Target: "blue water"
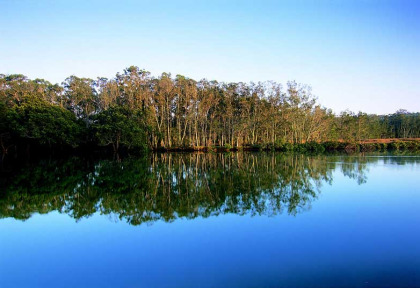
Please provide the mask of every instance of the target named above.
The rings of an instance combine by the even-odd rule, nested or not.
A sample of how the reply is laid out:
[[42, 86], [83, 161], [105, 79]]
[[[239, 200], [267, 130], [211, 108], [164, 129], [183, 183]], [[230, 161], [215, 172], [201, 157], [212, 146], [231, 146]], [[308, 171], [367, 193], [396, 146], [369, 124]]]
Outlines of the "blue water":
[[317, 196], [297, 214], [287, 213], [287, 209], [276, 215], [257, 215], [229, 213], [206, 217], [179, 217], [170, 221], [160, 219], [135, 226], [115, 213], [105, 213], [98, 211], [87, 217], [75, 220], [72, 214], [53, 210], [45, 214], [34, 213], [25, 221], [10, 217], [0, 218], [0, 287], [246, 287], [420, 287], [420, 157], [379, 157], [363, 158], [362, 169], [358, 165], [361, 160], [357, 158], [351, 160], [352, 165], [358, 166], [352, 172], [363, 170], [362, 180], [350, 177], [343, 172], [343, 167], [349, 164], [338, 157], [323, 157], [320, 163], [328, 163], [326, 170], [331, 176], [332, 181], [321, 181]]

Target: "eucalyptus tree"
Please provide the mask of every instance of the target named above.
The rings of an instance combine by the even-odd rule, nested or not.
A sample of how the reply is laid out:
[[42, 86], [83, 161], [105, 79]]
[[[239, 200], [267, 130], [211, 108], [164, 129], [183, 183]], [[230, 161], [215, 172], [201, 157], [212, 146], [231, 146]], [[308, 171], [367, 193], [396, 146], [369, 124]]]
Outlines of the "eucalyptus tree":
[[[199, 129], [198, 125], [199, 117], [199, 106], [200, 102], [197, 98], [197, 82], [182, 75], [177, 75], [175, 81], [174, 118], [176, 130], [176, 135], [175, 139], [178, 146], [184, 146], [187, 144], [194, 146], [199, 146]], [[185, 139], [188, 131], [189, 139]]]
[[99, 97], [98, 102], [98, 112], [106, 110], [111, 107], [117, 105], [117, 101], [120, 97], [119, 88], [117, 82], [113, 79], [108, 79], [103, 77], [99, 77], [94, 83], [95, 90], [97, 91]]
[[311, 137], [308, 135], [308, 131], [307, 126], [310, 125], [311, 115], [315, 106], [316, 102], [316, 98], [312, 95], [311, 91], [311, 87], [306, 85], [298, 84], [294, 81], [289, 81], [287, 84], [286, 100], [285, 107], [286, 120], [289, 125], [289, 130], [291, 138], [291, 142], [296, 143], [303, 143], [307, 139]]
[[80, 78], [73, 75], [65, 79], [65, 80], [62, 84], [64, 91], [62, 102], [65, 108], [69, 110], [75, 114], [77, 118], [82, 119], [86, 121], [88, 120], [88, 116], [94, 114], [98, 108], [100, 103], [99, 102], [98, 94], [95, 88], [95, 81], [91, 79], [87, 78]]
[[164, 147], [172, 147], [172, 129], [173, 119], [175, 111], [174, 99], [175, 99], [176, 92], [174, 83], [171, 78], [171, 75], [167, 73], [162, 73], [161, 77], [154, 80], [154, 108], [152, 112], [154, 116], [157, 125], [158, 145], [163, 144]]
[[200, 142], [200, 146], [210, 146], [215, 144], [217, 138], [215, 135], [218, 130], [218, 123], [216, 120], [217, 112], [219, 104], [221, 91], [217, 82], [215, 81], [209, 81], [206, 79], [201, 79], [197, 84], [197, 91], [198, 111], [197, 113], [199, 130], [201, 133]]
[[389, 117], [389, 124], [394, 137], [399, 138], [403, 138], [420, 137], [420, 124], [419, 126], [420, 118], [420, 113], [410, 113], [406, 110], [400, 108], [398, 111]]
[[145, 110], [151, 96], [150, 89], [150, 83], [151, 79], [150, 72], [142, 70], [135, 66], [131, 66], [125, 69], [123, 74], [117, 74], [115, 79], [117, 83], [119, 90], [119, 105], [126, 105], [130, 109], [134, 110], [138, 109]]

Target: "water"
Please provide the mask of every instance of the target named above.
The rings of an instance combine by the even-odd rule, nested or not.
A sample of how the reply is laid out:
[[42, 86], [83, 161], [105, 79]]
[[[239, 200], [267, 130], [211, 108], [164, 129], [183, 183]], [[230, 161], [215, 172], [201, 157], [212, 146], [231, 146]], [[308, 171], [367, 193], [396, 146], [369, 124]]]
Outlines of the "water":
[[230, 154], [155, 154], [141, 159], [107, 160], [86, 160], [74, 157], [64, 160], [45, 160], [3, 173], [0, 201], [0, 287], [370, 287], [420, 287], [420, 157], [384, 156], [314, 156], [255, 153], [234, 153]]

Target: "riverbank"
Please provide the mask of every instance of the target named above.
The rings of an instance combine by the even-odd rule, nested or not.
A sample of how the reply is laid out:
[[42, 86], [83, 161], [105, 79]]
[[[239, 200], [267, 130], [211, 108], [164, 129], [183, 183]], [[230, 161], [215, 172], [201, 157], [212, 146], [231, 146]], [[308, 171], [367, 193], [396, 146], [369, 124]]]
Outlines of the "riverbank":
[[328, 152], [343, 152], [347, 153], [362, 152], [385, 151], [420, 151], [420, 138], [387, 138], [385, 139], [368, 139], [355, 142], [345, 141], [329, 141], [320, 143], [316, 142], [299, 143], [295, 144], [291, 143], [270, 144], [261, 144], [247, 145], [238, 147], [234, 147], [230, 145], [220, 146], [212, 146], [170, 147], [166, 148], [162, 147], [151, 150], [158, 152], [193, 152], [197, 151], [206, 152], [217, 152], [240, 151], [267, 151], [296, 152], [313, 152], [317, 153]]
[[213, 153], [220, 153], [246, 151], [252, 151], [256, 152], [261, 151], [271, 151], [287, 153], [304, 153], [312, 154], [337, 153], [348, 154], [370, 152], [395, 152], [400, 153], [404, 152], [411, 153], [416, 153], [420, 152], [420, 138], [406, 139], [387, 138], [389, 139], [369, 139], [358, 142], [336, 141], [331, 141], [320, 143], [314, 142], [310, 142], [298, 144], [287, 143], [279, 144], [261, 144], [249, 145], [238, 147], [233, 147], [229, 145], [204, 147], [205, 146], [179, 147], [161, 147], [156, 149], [150, 148], [146, 150], [129, 149], [123, 145], [116, 153], [111, 146], [84, 145], [75, 148], [67, 146], [57, 146], [48, 147], [41, 145], [34, 145], [30, 147], [23, 145], [10, 149], [9, 154], [0, 156], [0, 166], [3, 166], [5, 162], [25, 161], [29, 159], [40, 159], [48, 157], [64, 158], [72, 155], [76, 155], [85, 157], [104, 158], [112, 157], [116, 158], [137, 155], [144, 155], [150, 152], [164, 153], [171, 152], [189, 153], [190, 152]]

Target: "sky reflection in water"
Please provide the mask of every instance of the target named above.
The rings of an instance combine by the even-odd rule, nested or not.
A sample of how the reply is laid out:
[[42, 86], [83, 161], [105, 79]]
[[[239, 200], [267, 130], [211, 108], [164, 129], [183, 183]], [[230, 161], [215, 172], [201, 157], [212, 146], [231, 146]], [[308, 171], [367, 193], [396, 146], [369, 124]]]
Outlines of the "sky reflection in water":
[[293, 156], [259, 153], [237, 153], [233, 154], [166, 154], [137, 159], [90, 161], [74, 158], [61, 161], [50, 160], [28, 165], [1, 182], [5, 191], [0, 198], [0, 287], [267, 287], [420, 287], [420, 209], [420, 191], [418, 184], [420, 157]]

